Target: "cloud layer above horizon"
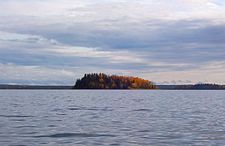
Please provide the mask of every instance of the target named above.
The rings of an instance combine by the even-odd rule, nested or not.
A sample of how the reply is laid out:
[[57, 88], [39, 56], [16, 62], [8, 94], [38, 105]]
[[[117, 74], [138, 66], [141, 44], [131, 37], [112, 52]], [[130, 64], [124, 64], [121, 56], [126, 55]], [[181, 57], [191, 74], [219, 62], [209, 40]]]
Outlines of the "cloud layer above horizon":
[[81, 77], [84, 73], [99, 72], [122, 75], [137, 76], [151, 80], [159, 84], [185, 84], [203, 82], [225, 84], [224, 71], [225, 73], [225, 2], [222, 0], [173, 0], [169, 1], [161, 0], [100, 0], [96, 1], [90, 0], [9, 0], [0, 2], [0, 84], [57, 84], [70, 85], [74, 84], [75, 79]]

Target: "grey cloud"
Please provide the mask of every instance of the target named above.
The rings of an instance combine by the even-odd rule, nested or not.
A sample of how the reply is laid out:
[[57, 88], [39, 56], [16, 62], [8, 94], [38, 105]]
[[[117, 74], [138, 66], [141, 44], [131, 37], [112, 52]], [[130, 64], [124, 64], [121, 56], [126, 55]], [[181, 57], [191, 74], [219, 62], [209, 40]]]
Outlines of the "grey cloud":
[[[120, 24], [119, 29], [112, 29], [105, 30], [104, 27], [98, 27], [98, 23], [73, 23], [70, 25], [60, 23], [56, 24], [39, 26], [35, 25], [30, 25], [24, 29], [24, 27], [9, 28], [18, 33], [29, 33], [33, 35], [42, 36], [51, 40], [55, 40], [60, 43], [72, 46], [95, 47], [101, 50], [108, 50], [112, 51], [123, 50], [127, 50], [138, 53], [142, 52], [146, 55], [142, 57], [148, 62], [154, 61], [176, 63], [190, 63], [189, 67], [197, 68], [203, 63], [213, 61], [219, 61], [223, 60], [225, 56], [224, 49], [225, 45], [222, 38], [225, 38], [225, 24], [216, 25], [212, 22], [204, 20], [182, 21], [171, 21], [154, 20], [135, 26], [128, 23]], [[80, 64], [87, 65], [87, 58], [79, 57], [74, 58], [70, 57], [56, 57], [54, 60], [51, 54], [47, 59], [50, 65], [55, 59], [55, 64], [62, 64], [59, 62], [66, 62], [70, 64], [69, 62], [77, 62]], [[134, 64], [116, 64], [114, 68], [133, 68]], [[156, 68], [143, 62], [143, 64], [138, 64], [134, 66], [141, 69], [152, 68]], [[105, 59], [95, 59], [91, 62], [96, 65], [103, 64], [102, 62], [105, 62]], [[184, 70], [184, 68], [169, 68], [172, 70]], [[107, 64], [106, 66], [113, 67], [113, 64]], [[168, 68], [165, 66], [158, 66], [162, 68]], [[153, 28], [155, 25], [158, 27]]]
[[[156, 72], [179, 71], [197, 70], [206, 64], [212, 62], [219, 62], [224, 61], [225, 55], [225, 45], [224, 41], [225, 35], [225, 23], [217, 18], [205, 19], [196, 19], [196, 17], [185, 19], [179, 19], [177, 15], [172, 19], [165, 19], [163, 16], [158, 18], [149, 14], [148, 7], [151, 5], [144, 5], [147, 1], [139, 5], [138, 0], [131, 4], [105, 2], [101, 5], [94, 3], [86, 2], [90, 5], [83, 7], [65, 9], [65, 13], [54, 13], [54, 15], [32, 15], [27, 14], [22, 15], [13, 13], [8, 16], [4, 16], [0, 14], [0, 31], [8, 32], [14, 34], [14, 37], [8, 38], [0, 37], [0, 63], [6, 64], [11, 63], [28, 66], [36, 65], [48, 68], [58, 68], [63, 67], [70, 68], [79, 66], [84, 73], [87, 69], [85, 68], [92, 68], [88, 71], [114, 71], [118, 73], [121, 71], [126, 71], [137, 75], [142, 73], [149, 74]], [[107, 55], [93, 56], [77, 55], [75, 51], [74, 55], [51, 51], [52, 46], [57, 47], [73, 47], [96, 48], [97, 51], [110, 52], [116, 52], [118, 53]], [[125, 55], [120, 56], [120, 61], [113, 60], [113, 55], [117, 58], [121, 50], [137, 55], [133, 55], [134, 59], [142, 59], [139, 61], [132, 61], [132, 59], [122, 60]], [[156, 12], [154, 8], [149, 12]], [[185, 82], [177, 80], [174, 82]], [[142, 7], [135, 7], [136, 4]], [[108, 8], [110, 12], [106, 11]], [[134, 12], [129, 10], [135, 10]]]

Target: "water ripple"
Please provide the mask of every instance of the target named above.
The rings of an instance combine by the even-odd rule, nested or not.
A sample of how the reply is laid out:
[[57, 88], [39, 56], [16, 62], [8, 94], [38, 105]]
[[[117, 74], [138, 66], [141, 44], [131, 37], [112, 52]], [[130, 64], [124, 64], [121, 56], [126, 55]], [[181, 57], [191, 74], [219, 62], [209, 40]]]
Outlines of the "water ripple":
[[72, 107], [68, 108], [68, 110], [77, 111], [81, 110], [86, 111], [84, 110], [89, 111], [113, 111], [113, 109], [107, 107], [103, 108], [94, 108], [96, 107], [92, 108], [78, 107]]
[[116, 137], [115, 135], [107, 134], [98, 134], [84, 133], [55, 133], [57, 134], [44, 135], [34, 136], [32, 137], [38, 138], [45, 137], [56, 138], [71, 137]]
[[35, 128], [37, 126], [27, 125], [24, 125], [20, 126], [16, 126], [13, 128]]
[[152, 112], [154, 110], [148, 109], [136, 109], [131, 111], [138, 112]]
[[0, 117], [13, 118], [22, 118], [35, 117], [33, 116], [20, 115], [0, 115]]

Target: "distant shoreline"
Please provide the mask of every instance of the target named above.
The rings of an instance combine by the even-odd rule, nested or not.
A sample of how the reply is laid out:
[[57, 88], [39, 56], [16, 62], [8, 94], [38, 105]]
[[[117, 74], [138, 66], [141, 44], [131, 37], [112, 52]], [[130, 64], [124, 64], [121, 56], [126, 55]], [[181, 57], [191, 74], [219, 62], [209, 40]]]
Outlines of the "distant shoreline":
[[203, 88], [195, 89], [187, 88], [191, 85], [156, 85], [157, 89], [73, 89], [73, 86], [54, 85], [11, 85], [3, 84], [5, 85], [0, 85], [0, 90], [225, 90], [225, 88], [220, 89], [214, 88], [209, 88], [205, 89]]
[[12, 89], [23, 90], [27, 89], [25, 90], [72, 90], [73, 86], [69, 86], [55, 85], [9, 85], [5, 84], [7, 85], [0, 85], [0, 90], [5, 90], [9, 89], [7, 90]]

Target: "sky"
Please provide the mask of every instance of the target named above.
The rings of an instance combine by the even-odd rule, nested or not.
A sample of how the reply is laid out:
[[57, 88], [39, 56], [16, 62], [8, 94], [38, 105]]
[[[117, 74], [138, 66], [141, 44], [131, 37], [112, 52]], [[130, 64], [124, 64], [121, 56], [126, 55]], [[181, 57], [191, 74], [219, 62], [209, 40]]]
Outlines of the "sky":
[[81, 77], [86, 73], [97, 73], [102, 72], [107, 74], [111, 74], [141, 77], [152, 81], [157, 84], [179, 84], [210, 83], [225, 84], [225, 1], [223, 0], [94, 0], [4, 0], [0, 0], [0, 84], [21, 84], [44, 85], [73, 85], [77, 78]]

